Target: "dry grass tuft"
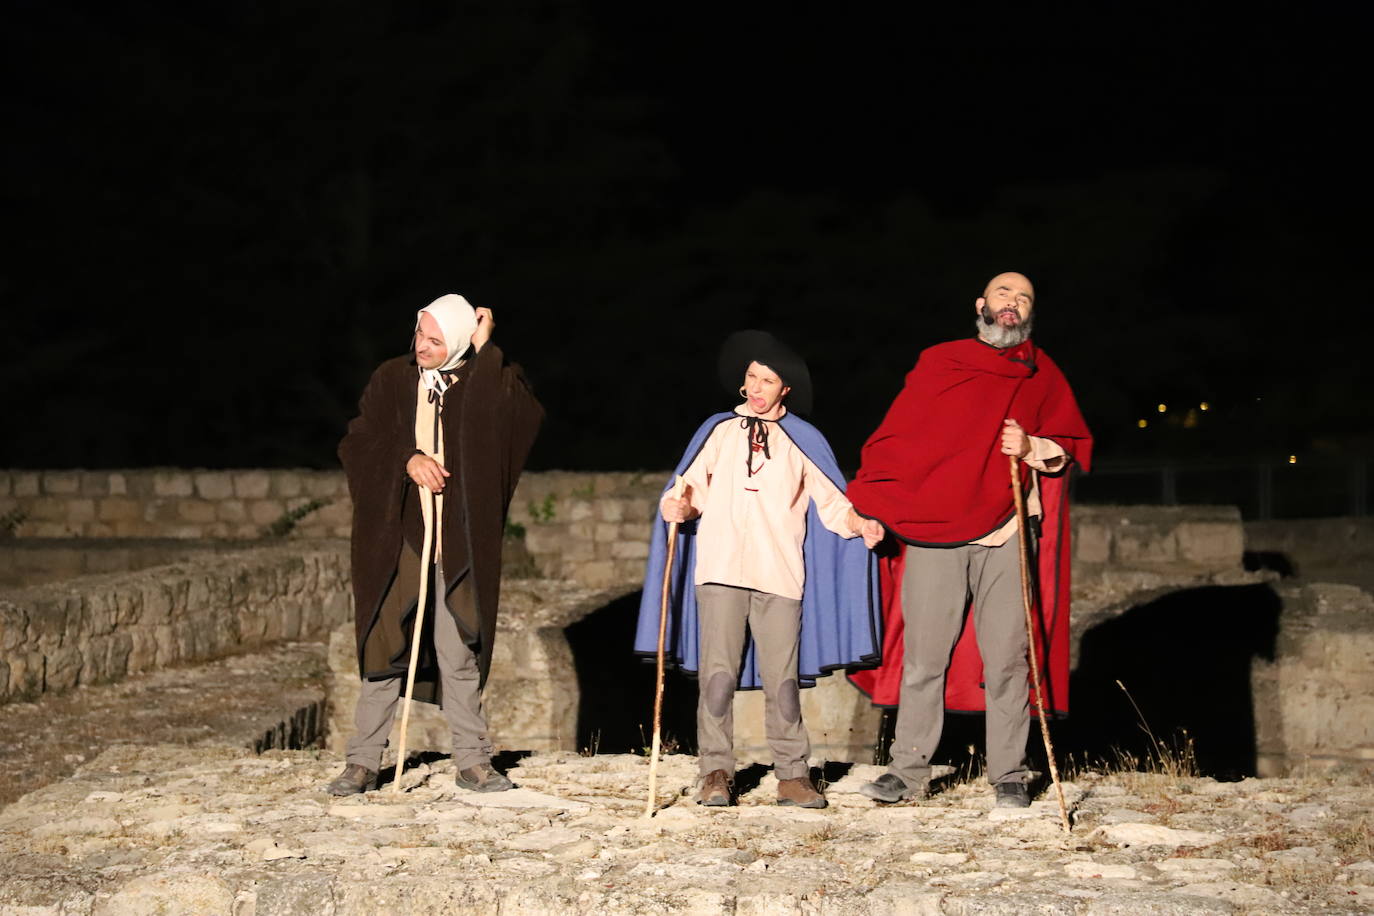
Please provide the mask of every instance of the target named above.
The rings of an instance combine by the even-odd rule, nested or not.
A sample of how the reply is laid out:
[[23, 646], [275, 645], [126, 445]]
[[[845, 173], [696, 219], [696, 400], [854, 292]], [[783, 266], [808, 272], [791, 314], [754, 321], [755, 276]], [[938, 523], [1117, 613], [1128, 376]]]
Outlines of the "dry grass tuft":
[[1371, 826], [1370, 816], [1363, 816], [1357, 821], [1345, 822], [1333, 828], [1330, 832], [1332, 841], [1344, 864], [1362, 861], [1374, 860], [1374, 830]]

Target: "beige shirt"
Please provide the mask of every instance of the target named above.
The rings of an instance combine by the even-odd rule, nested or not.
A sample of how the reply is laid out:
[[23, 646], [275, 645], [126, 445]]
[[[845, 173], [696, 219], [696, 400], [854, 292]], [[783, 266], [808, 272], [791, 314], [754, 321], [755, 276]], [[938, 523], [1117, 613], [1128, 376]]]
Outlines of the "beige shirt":
[[[1066, 451], [1051, 439], [1029, 436], [1030, 451], [1021, 459], [1034, 470], [1039, 472], [1056, 471], [1062, 468]], [[994, 547], [1000, 546], [1010, 540], [1018, 530], [1017, 518], [1014, 514], [1005, 525], [988, 535], [971, 543], [976, 545]], [[1043, 511], [1038, 492], [1038, 474], [1033, 474], [1030, 488], [1026, 498], [1027, 518], [1039, 517]]]
[[[713, 429], [700, 451], [683, 474], [691, 506], [699, 513], [694, 584], [714, 583], [754, 589], [800, 600], [805, 578], [803, 548], [809, 504], [814, 500], [824, 527], [845, 538], [855, 537], [847, 525], [851, 505], [844, 495], [791, 440], [778, 422], [768, 422], [768, 456], [750, 449], [749, 435], [740, 420], [724, 420]], [[748, 415], [743, 405], [735, 410], [740, 417]], [[746, 467], [746, 454], [751, 458], [752, 475]]]

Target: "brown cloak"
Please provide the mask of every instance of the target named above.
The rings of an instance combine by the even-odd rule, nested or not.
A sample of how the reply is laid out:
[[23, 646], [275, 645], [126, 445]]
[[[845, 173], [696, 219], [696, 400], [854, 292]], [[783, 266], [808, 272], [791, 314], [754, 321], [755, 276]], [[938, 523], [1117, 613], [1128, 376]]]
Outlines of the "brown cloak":
[[[446, 594], [464, 632], [474, 633], [482, 685], [489, 673], [499, 601], [502, 541], [508, 506], [544, 413], [517, 366], [507, 363], [500, 348], [490, 341], [462, 368], [460, 381], [447, 393], [441, 420], [449, 479], [445, 490], [442, 539], [445, 547]], [[418, 372], [412, 353], [385, 362], [374, 372], [361, 397], [358, 414], [338, 447], [354, 507], [351, 551], [357, 649], [361, 677], [371, 679], [402, 675], [407, 671], [418, 588], [419, 555], [406, 542], [402, 515], [408, 501], [416, 504], [407, 515], [418, 514], [417, 489], [404, 470], [415, 449], [415, 420]], [[425, 626], [414, 698], [436, 703], [438, 692], [432, 634]], [[463, 559], [450, 569], [450, 544]], [[465, 573], [472, 589], [454, 589]]]

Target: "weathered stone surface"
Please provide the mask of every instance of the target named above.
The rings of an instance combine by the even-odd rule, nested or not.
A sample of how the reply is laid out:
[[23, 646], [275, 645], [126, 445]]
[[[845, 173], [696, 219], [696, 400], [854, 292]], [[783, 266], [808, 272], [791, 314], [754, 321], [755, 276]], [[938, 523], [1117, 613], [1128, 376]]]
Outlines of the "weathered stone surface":
[[[1138, 914], [1364, 912], [1370, 888], [1342, 858], [1343, 826], [1374, 807], [1374, 787], [1306, 780], [1248, 780], [1227, 793], [1197, 792], [1207, 781], [1181, 779], [1149, 789], [1151, 802], [1171, 798], [1168, 818], [1212, 825], [1216, 857], [1160, 857], [1099, 842], [1082, 826], [1070, 837], [1037, 834], [1029, 821], [990, 821], [991, 793], [983, 783], [956, 783], [926, 802], [883, 807], [835, 784], [824, 811], [779, 809], [764, 783], [744, 793], [737, 808], [701, 809], [685, 794], [695, 774], [695, 759], [671, 754], [660, 764], [663, 809], [652, 819], [642, 817], [647, 760], [631, 756], [534, 755], [509, 771], [520, 788], [504, 795], [520, 804], [496, 807], [503, 794], [486, 796], [455, 789], [449, 760], [409, 769], [399, 803], [388, 790], [332, 801], [319, 790], [342, 763], [336, 756], [274, 751], [259, 758], [239, 749], [111, 748], [68, 780], [31, 794], [0, 813], [1, 912], [289, 914], [407, 912], [755, 913], [852, 914]], [[1142, 786], [1125, 774], [1093, 777], [1074, 796], [1075, 817], [1088, 821]], [[1320, 800], [1334, 817], [1287, 828], [1284, 860], [1259, 856], [1277, 841], [1268, 819], [1246, 827], [1247, 812], [1274, 804], [1279, 817]]]

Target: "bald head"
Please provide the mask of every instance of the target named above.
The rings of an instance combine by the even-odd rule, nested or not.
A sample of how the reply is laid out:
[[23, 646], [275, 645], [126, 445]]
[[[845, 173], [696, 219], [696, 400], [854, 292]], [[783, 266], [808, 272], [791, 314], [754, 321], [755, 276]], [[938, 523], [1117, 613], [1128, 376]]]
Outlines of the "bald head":
[[983, 295], [976, 300], [975, 311], [979, 315], [978, 328], [980, 340], [1000, 348], [1017, 345], [1029, 337], [1031, 325], [1031, 315], [1034, 305], [1034, 287], [1026, 276], [1016, 272], [1005, 272], [995, 276], [988, 282]]
[[993, 277], [987, 284], [983, 295], [985, 299], [990, 298], [994, 290], [1003, 289], [1024, 295], [1033, 303], [1034, 299], [1034, 288], [1029, 278], [1019, 272], [1004, 272]]

